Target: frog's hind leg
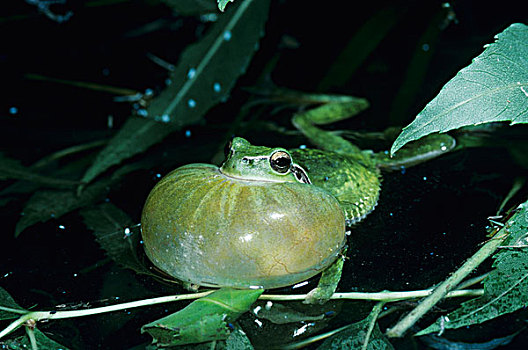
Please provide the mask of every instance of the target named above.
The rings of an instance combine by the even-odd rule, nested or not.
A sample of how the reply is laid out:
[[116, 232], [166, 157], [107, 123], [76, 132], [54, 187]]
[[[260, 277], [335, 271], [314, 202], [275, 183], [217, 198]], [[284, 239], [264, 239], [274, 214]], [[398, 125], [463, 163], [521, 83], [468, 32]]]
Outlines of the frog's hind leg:
[[342, 271], [346, 254], [346, 247], [341, 253], [337, 260], [325, 270], [323, 271], [319, 281], [317, 287], [310, 291], [304, 299], [303, 303], [308, 304], [323, 304], [329, 300], [332, 296], [336, 290], [342, 274]]
[[343, 138], [328, 131], [320, 129], [315, 125], [323, 125], [328, 124], [349, 118], [368, 108], [369, 104], [366, 99], [344, 96], [336, 96], [335, 100], [315, 108], [294, 115], [292, 122], [296, 128], [302, 132], [311, 142], [320, 148], [342, 154], [348, 154], [360, 152], [359, 148]]

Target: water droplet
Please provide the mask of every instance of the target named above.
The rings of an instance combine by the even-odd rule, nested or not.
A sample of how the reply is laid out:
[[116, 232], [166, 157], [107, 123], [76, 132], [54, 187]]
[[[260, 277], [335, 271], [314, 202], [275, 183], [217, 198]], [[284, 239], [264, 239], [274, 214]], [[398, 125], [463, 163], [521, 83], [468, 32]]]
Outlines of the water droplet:
[[148, 97], [152, 96], [154, 93], [154, 91], [152, 89], [148, 88], [147, 88], [144, 93], [145, 96]]
[[148, 113], [146, 109], [138, 109], [140, 110], [136, 110], [138, 111], [136, 112], [138, 116], [145, 117], [149, 116], [148, 115]]
[[188, 105], [190, 108], [194, 108], [196, 105], [196, 101], [193, 99], [189, 99], [188, 101]]
[[12, 115], [14, 115], [18, 113], [18, 108], [13, 106], [14, 107], [10, 107], [9, 109], [9, 113]]
[[190, 138], [191, 136], [191, 131], [190, 130], [186, 130], [185, 132], [185, 136], [186, 138]]
[[194, 68], [190, 68], [187, 74], [187, 78], [189, 79], [193, 79], [196, 73], [196, 69]]
[[301, 145], [300, 144], [299, 149], [305, 149], [308, 147], [305, 145]]
[[232, 35], [233, 34], [229, 31], [225, 31], [223, 37], [223, 38], [225, 41], [229, 41], [231, 39]]
[[253, 313], [258, 316], [258, 312], [263, 308], [261, 306], [257, 306], [253, 309]]
[[165, 80], [165, 84], [168, 86], [170, 86], [172, 84], [172, 80], [168, 78]]
[[427, 181], [427, 177], [425, 175], [423, 178], [424, 181]]
[[60, 230], [61, 229], [64, 230], [65, 228], [65, 226], [64, 225], [60, 225], [58, 226]]
[[213, 85], [213, 89], [215, 92], [219, 92], [221, 91], [221, 87], [220, 83], [216, 82]]
[[425, 43], [422, 45], [422, 50], [425, 52], [429, 51], [429, 44]]
[[406, 169], [405, 166], [400, 166], [400, 170], [401, 174], [405, 174], [406, 173]]
[[162, 114], [161, 121], [167, 123], [170, 121], [170, 116], [168, 114], [164, 114], [163, 116]]

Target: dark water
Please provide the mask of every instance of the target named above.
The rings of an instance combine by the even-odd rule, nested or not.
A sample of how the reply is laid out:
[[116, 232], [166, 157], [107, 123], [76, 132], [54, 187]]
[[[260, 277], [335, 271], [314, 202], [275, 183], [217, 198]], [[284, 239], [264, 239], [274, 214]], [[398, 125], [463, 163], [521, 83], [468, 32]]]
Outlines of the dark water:
[[[425, 49], [420, 40], [439, 11], [440, 2], [377, 2], [351, 11], [339, 2], [314, 6], [303, 3], [274, 1], [259, 51], [227, 102], [210, 111], [202, 125], [189, 127], [191, 137], [185, 137], [185, 130], [173, 134], [161, 145], [151, 148], [147, 156], [165, 154], [167, 160], [150, 169], [134, 172], [113, 187], [106, 198], [138, 222], [144, 200], [160, 174], [187, 162], [210, 162], [221, 154], [224, 141], [233, 132], [259, 144], [296, 146], [307, 141], [298, 136], [293, 137], [263, 129], [255, 122], [258, 118], [292, 130], [288, 110], [274, 115], [270, 107], [263, 115], [250, 116], [241, 124], [234, 124], [235, 117], [250, 95], [244, 88], [262, 81], [261, 73], [272, 59], [279, 60], [269, 76], [277, 86], [316, 92], [322, 79], [353, 33], [383, 9], [401, 18], [349, 80], [327, 91], [368, 97], [372, 107], [355, 120], [338, 123], [338, 128], [377, 131], [391, 125], [408, 123], [441, 86], [480, 52], [483, 44], [491, 42], [493, 36], [513, 22], [526, 22], [526, 14], [516, 2], [503, 2], [492, 7], [469, 1], [452, 4], [459, 22], [449, 24]], [[129, 1], [88, 5], [73, 1], [54, 9], [58, 12], [71, 10], [75, 13], [70, 21], [60, 24], [51, 21], [23, 2], [6, 7], [0, 19], [0, 72], [4, 89], [0, 104], [0, 122], [1, 152], [28, 165], [53, 152], [74, 145], [112, 136], [130, 114], [131, 105], [113, 102], [111, 94], [28, 77], [35, 74], [57, 79], [92, 82], [142, 91], [147, 88], [160, 89], [168, 73], [147, 58], [148, 52], [175, 63], [184, 47], [195, 40], [206, 27], [197, 16], [177, 16], [165, 5], [152, 1]], [[413, 290], [427, 288], [441, 281], [477, 249], [479, 243], [485, 240], [486, 217], [492, 215], [511, 186], [515, 175], [522, 173], [504, 150], [486, 149], [459, 152], [405, 171], [384, 174], [382, 195], [376, 210], [352, 230], [341, 291]], [[0, 283], [23, 307], [46, 310], [61, 304], [76, 308], [80, 303], [98, 306], [114, 302], [116, 296], [125, 301], [176, 293], [182, 290], [123, 269], [108, 260], [77, 212], [30, 227], [15, 239], [12, 235], [29, 194], [20, 194], [4, 205], [0, 214], [3, 224], [0, 252]], [[52, 338], [73, 349], [116, 349], [143, 348], [151, 339], [138, 331], [141, 325], [182, 308], [181, 303], [41, 324], [39, 328]], [[479, 327], [472, 332], [452, 333], [456, 339], [480, 342], [514, 333], [527, 314], [520, 312]], [[413, 79], [422, 81], [405, 108], [400, 108], [396, 98], [407, 92], [399, 90], [412, 68], [409, 64], [418, 46], [430, 58], [427, 68]], [[329, 309], [342, 311], [330, 324], [330, 328], [361, 319], [368, 313], [369, 305], [351, 302], [331, 304]], [[247, 315], [241, 321], [256, 344], [269, 344], [270, 334], [279, 335], [278, 329], [260, 330]], [[83, 151], [54, 165], [59, 168], [72, 161], [91, 161], [92, 153]], [[424, 349], [422, 343], [407, 338], [394, 344], [397, 349]], [[524, 331], [507, 348], [520, 348], [528, 340]], [[381, 321], [380, 326], [386, 328], [397, 320], [396, 314]], [[284, 48], [284, 39], [295, 38], [298, 48]], [[439, 315], [433, 312], [420, 326], [424, 326]], [[283, 330], [285, 339], [291, 338], [291, 329]], [[1, 188], [12, 185], [15, 181], [5, 181]], [[110, 114], [114, 125], [107, 127]]]

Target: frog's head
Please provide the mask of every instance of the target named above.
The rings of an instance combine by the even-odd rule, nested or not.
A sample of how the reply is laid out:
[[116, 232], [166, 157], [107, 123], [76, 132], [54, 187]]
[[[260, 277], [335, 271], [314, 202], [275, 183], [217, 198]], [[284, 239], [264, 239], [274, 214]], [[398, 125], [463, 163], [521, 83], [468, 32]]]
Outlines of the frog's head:
[[219, 170], [224, 174], [231, 177], [245, 180], [279, 182], [290, 182], [311, 183], [305, 170], [301, 167], [293, 162], [291, 155], [286, 149], [280, 148], [271, 148], [251, 145], [247, 140], [239, 137], [234, 137], [226, 147], [226, 159]]

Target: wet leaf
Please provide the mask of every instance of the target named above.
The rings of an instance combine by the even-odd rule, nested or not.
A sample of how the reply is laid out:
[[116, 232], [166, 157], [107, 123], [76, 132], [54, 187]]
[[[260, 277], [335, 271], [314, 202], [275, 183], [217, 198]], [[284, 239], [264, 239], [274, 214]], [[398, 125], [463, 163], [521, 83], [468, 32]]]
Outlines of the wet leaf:
[[229, 335], [225, 342], [225, 347], [221, 347], [225, 350], [253, 350], [253, 347], [249, 339], [243, 330], [236, 324], [234, 326], [235, 328]]
[[[20, 313], [10, 311], [9, 309], [14, 309], [22, 311], [26, 311], [17, 304], [9, 293], [4, 289], [0, 287], [0, 320], [14, 319], [20, 317]], [[16, 350], [21, 349], [26, 350], [32, 348], [28, 337], [25, 335], [16, 338], [0, 341], [0, 345], [2, 349], [11, 349]], [[34, 332], [37, 343], [40, 349], [51, 349], [49, 350], [59, 349], [68, 350], [68, 348], [56, 342], [48, 337], [37, 329], [35, 327]]]
[[[34, 333], [38, 349], [55, 350], [68, 350], [69, 348], [63, 345], [58, 343], [52, 339], [48, 337], [42, 332], [35, 328]], [[31, 344], [29, 339], [26, 335], [10, 340], [8, 340], [0, 344], [3, 346], [2, 349], [19, 350], [23, 350], [32, 349]]]
[[45, 222], [53, 218], [56, 219], [66, 214], [75, 210], [95, 203], [103, 199], [115, 184], [125, 175], [133, 171], [147, 167], [152, 165], [149, 160], [125, 165], [118, 169], [111, 175], [89, 185], [79, 194], [72, 190], [41, 190], [37, 192], [29, 199], [24, 208], [23, 213], [15, 228], [15, 236], [18, 236], [25, 229], [39, 222]]
[[[391, 344], [380, 330], [376, 320], [380, 310], [381, 310], [382, 304], [377, 304], [367, 318], [348, 326], [342, 331], [325, 340], [317, 349], [320, 350], [357, 349], [380, 350], [385, 350], [394, 349]], [[363, 347], [366, 341], [368, 342], [366, 348]], [[373, 326], [370, 332], [369, 331], [372, 326]]]
[[131, 117], [100, 153], [93, 164], [83, 176], [82, 182], [88, 183], [109, 168], [163, 140], [169, 134], [187, 125], [198, 122], [209, 109], [221, 101], [227, 99], [236, 81], [245, 71], [262, 35], [269, 7], [269, 0], [245, 0], [225, 14], [220, 16], [207, 33], [200, 41], [188, 47], [183, 53], [179, 63], [171, 75], [171, 84], [158, 96], [151, 103], [147, 111], [148, 118]]
[[80, 182], [39, 175], [34, 169], [28, 168], [22, 165], [18, 161], [7, 157], [0, 153], [0, 180], [6, 180], [11, 179], [22, 180], [36, 183], [45, 186], [59, 188], [71, 188], [74, 186], [79, 184]]
[[321, 320], [325, 318], [325, 313], [314, 316], [310, 315], [294, 309], [288, 306], [277, 303], [273, 303], [273, 306], [270, 308], [260, 308], [256, 314], [259, 318], [268, 320], [276, 324], [282, 324], [300, 322]]
[[53, 218], [58, 218], [65, 214], [90, 204], [104, 197], [108, 192], [113, 182], [111, 178], [107, 178], [87, 187], [79, 196], [72, 190], [41, 190], [37, 192], [29, 199], [24, 208], [21, 218], [16, 225], [15, 232], [16, 237], [27, 228], [39, 222], [45, 222]]
[[493, 269], [484, 281], [484, 293], [482, 297], [465, 302], [456, 310], [448, 314], [447, 318], [439, 318], [436, 323], [418, 333], [420, 335], [437, 332], [443, 329], [458, 328], [481, 323], [526, 307], [528, 303], [528, 250], [526, 246], [528, 242], [528, 202], [518, 207], [518, 211], [507, 221], [506, 226], [510, 233], [504, 244], [504, 248], [500, 249], [493, 257]]
[[26, 311], [18, 305], [7, 291], [0, 286], [0, 320], [4, 320], [17, 318], [21, 315], [8, 309], [14, 309]]
[[138, 273], [152, 275], [150, 271], [141, 260], [137, 250], [140, 245], [140, 231], [125, 212], [110, 203], [104, 203], [95, 207], [81, 210], [80, 214], [83, 216], [86, 226], [93, 231], [97, 241], [108, 256], [117, 263]]
[[194, 15], [215, 12], [217, 8], [212, 0], [161, 0], [179, 14], [186, 15]]
[[523, 123], [528, 123], [528, 26], [516, 22], [496, 36], [496, 42], [486, 46], [484, 52], [473, 60], [471, 64], [463, 69], [443, 87], [439, 94], [421, 111], [413, 122], [405, 128], [395, 141], [391, 149], [392, 154], [409, 142], [435, 132], [444, 132], [466, 126], [499, 121], [508, 121], [512, 124]]
[[213, 293], [193, 302], [183, 309], [170, 315], [145, 325], [141, 329], [142, 333], [147, 332], [153, 337], [153, 342], [156, 346], [161, 347], [198, 343], [215, 340], [226, 339], [230, 334], [228, 323], [237, 319], [242, 313], [246, 312], [262, 293], [264, 290], [239, 290], [223, 288]]

